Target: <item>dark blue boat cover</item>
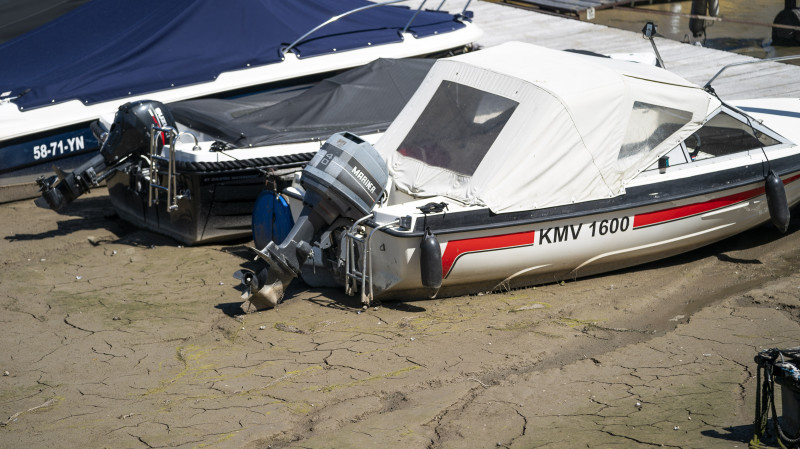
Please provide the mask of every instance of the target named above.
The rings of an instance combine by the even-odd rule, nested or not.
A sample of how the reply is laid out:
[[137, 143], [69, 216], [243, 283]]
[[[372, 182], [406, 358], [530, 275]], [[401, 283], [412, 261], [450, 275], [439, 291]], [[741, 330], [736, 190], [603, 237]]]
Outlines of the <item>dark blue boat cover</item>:
[[[23, 109], [76, 99], [89, 104], [190, 84], [211, 81], [223, 72], [281, 61], [281, 49], [329, 18], [372, 3], [364, 0], [93, 0], [47, 24], [0, 46], [0, 95], [6, 92], [20, 97], [13, 101]], [[321, 29], [297, 46], [295, 51], [299, 58], [400, 41], [400, 32], [415, 13], [414, 9], [391, 5], [368, 9], [345, 17]], [[418, 37], [455, 30], [465, 26], [454, 16], [445, 12], [421, 11], [408, 31]]]

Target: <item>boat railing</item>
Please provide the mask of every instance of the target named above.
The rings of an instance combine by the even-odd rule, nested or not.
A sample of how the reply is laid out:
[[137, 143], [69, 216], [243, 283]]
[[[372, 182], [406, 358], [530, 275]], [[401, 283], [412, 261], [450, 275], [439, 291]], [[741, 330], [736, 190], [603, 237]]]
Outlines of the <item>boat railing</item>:
[[365, 237], [363, 227], [363, 223], [372, 218], [374, 214], [370, 214], [354, 222], [345, 234], [346, 243], [345, 254], [345, 293], [352, 297], [358, 289], [359, 283], [364, 281], [364, 270], [359, 270], [355, 254], [355, 245], [365, 243]]
[[[372, 213], [356, 221], [345, 234], [346, 243], [345, 260], [345, 292], [351, 296], [359, 290], [358, 285], [360, 281], [361, 302], [368, 307], [374, 299], [373, 282], [373, 270], [371, 244], [372, 236], [377, 232], [387, 227], [397, 225], [399, 220], [394, 221], [377, 226], [367, 234], [363, 224], [368, 220], [374, 217]], [[361, 267], [359, 271], [358, 261], [355, 255], [355, 248], [358, 244], [361, 248]]]
[[[381, 2], [371, 4], [350, 10], [338, 15], [332, 17], [308, 31], [286, 47], [281, 50], [282, 54], [284, 55], [293, 50], [298, 45], [306, 40], [310, 36], [319, 30], [347, 16], [363, 11], [377, 7], [389, 5], [407, 1], [409, 0], [388, 0]], [[412, 24], [427, 1], [423, 0], [409, 21], [400, 33], [406, 33], [409, 28]], [[461, 13], [460, 16], [464, 16], [468, 7], [472, 0], [468, 0]], [[442, 0], [436, 10], [439, 11], [447, 0]]]
[[[168, 213], [178, 210], [178, 200], [191, 197], [191, 192], [187, 190], [179, 193], [177, 189], [176, 154], [176, 144], [181, 137], [188, 134], [194, 139], [194, 148], [199, 149], [197, 136], [188, 132], [179, 132], [172, 126], [159, 127], [151, 124], [150, 142], [148, 202], [150, 207], [159, 203], [159, 191], [166, 191], [166, 196], [168, 203], [166, 209]], [[159, 183], [159, 160], [167, 163], [166, 186]], [[158, 149], [158, 138], [163, 138], [163, 147], [168, 149], [166, 157]]]
[[784, 56], [771, 58], [759, 59], [754, 60], [750, 61], [739, 62], [728, 64], [724, 66], [705, 84], [703, 88], [709, 91], [713, 92], [713, 88], [711, 86], [712, 82], [718, 78], [722, 73], [728, 69], [733, 67], [746, 65], [757, 64], [768, 62], [776, 62], [783, 61], [800, 59], [800, 55], [791, 55], [789, 56]]

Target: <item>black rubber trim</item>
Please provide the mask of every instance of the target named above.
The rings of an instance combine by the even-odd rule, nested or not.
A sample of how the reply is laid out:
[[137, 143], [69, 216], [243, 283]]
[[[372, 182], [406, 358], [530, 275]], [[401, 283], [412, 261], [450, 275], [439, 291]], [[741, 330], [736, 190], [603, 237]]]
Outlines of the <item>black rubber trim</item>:
[[[190, 174], [195, 173], [206, 174], [245, 170], [259, 169], [299, 167], [305, 165], [312, 159], [316, 152], [308, 152], [268, 157], [216, 162], [196, 162], [176, 161], [176, 170], [182, 174]], [[159, 160], [159, 170], [166, 169], [166, 162]]]

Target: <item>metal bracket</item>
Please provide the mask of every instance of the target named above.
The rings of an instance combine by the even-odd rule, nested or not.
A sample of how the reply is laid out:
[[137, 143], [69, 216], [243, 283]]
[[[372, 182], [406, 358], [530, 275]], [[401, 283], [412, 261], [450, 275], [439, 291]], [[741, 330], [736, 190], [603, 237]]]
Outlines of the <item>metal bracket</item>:
[[[193, 137], [195, 143], [194, 148], [195, 152], [199, 147], [197, 137], [187, 132], [180, 133], [173, 127], [159, 127], [153, 124], [150, 131], [149, 177], [148, 198], [149, 207], [159, 203], [158, 190], [166, 191], [168, 204], [166, 209], [168, 213], [178, 210], [178, 200], [191, 197], [191, 191], [177, 192], [177, 173], [175, 168], [176, 160], [176, 143], [180, 137], [187, 134]], [[159, 184], [159, 174], [158, 161], [163, 161], [167, 163], [166, 186]], [[163, 148], [168, 148], [168, 156], [163, 156], [158, 148], [158, 138], [162, 138]]]
[[[374, 299], [374, 295], [372, 277], [373, 272], [371, 242], [373, 235], [377, 232], [385, 228], [397, 225], [400, 220], [396, 220], [378, 226], [373, 229], [367, 234], [362, 225], [364, 222], [373, 217], [373, 213], [356, 221], [346, 233], [345, 236], [347, 248], [346, 251], [345, 270], [345, 289], [347, 294], [352, 296], [358, 289], [358, 280], [361, 284], [361, 302], [368, 307]], [[361, 269], [359, 272], [355, 255], [355, 245], [360, 243], [362, 245], [361, 260]]]

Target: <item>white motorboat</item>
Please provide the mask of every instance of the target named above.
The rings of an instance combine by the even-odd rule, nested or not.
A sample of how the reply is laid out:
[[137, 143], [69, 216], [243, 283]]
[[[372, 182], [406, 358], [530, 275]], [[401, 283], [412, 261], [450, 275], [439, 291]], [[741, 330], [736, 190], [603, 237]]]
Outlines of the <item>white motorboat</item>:
[[325, 272], [350, 294], [360, 291], [365, 305], [376, 299], [438, 297], [521, 287], [602, 273], [675, 255], [715, 242], [771, 220], [784, 232], [789, 224], [789, 210], [800, 198], [800, 98], [750, 100], [727, 103], [716, 96], [711, 86], [699, 87], [664, 69], [650, 65], [551, 50], [523, 43], [508, 44], [437, 61], [409, 103], [374, 146], [346, 132], [331, 137], [304, 170], [293, 191], [305, 204], [287, 238], [255, 250], [267, 266], [257, 271], [236, 272], [246, 286], [244, 309], [249, 311], [278, 305], [288, 284], [298, 276], [312, 285], [321, 277], [305, 274]]
[[[103, 144], [100, 154], [72, 172], [41, 180], [43, 198], [35, 200], [38, 205], [58, 210], [102, 181], [106, 181], [111, 202], [120, 217], [140, 227], [169, 236], [187, 245], [239, 239], [253, 236], [260, 245], [262, 239], [258, 231], [267, 225], [253, 220], [253, 207], [278, 199], [274, 194], [291, 183], [294, 173], [302, 169], [329, 136], [340, 129], [349, 129], [374, 143], [410, 99], [434, 62], [425, 58], [379, 59], [366, 65], [349, 70], [310, 86], [296, 86], [235, 99], [198, 99], [168, 104], [153, 101], [127, 102], [113, 115], [104, 117], [94, 125]], [[265, 188], [273, 193], [256, 203]], [[274, 237], [271, 232], [263, 243]]]
[[99, 144], [88, 125], [104, 115], [115, 113], [120, 104], [147, 99], [167, 103], [209, 96], [224, 98], [317, 80], [380, 58], [400, 58], [444, 55], [464, 51], [482, 34], [471, 22], [468, 9], [452, 14], [438, 10], [422, 10], [423, 2], [413, 9], [396, 5], [403, 0], [390, 0], [379, 3], [362, 0], [299, 0], [290, 2], [273, 0], [232, 4], [224, 1], [179, 0], [167, 2], [148, 1], [124, 3], [107, 0], [93, 0], [34, 30], [0, 45], [0, 59], [4, 67], [0, 74], [0, 202], [35, 196], [35, 178], [49, 172], [53, 162], [68, 171], [76, 168], [98, 153]]

